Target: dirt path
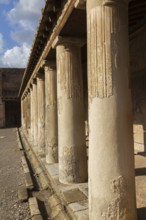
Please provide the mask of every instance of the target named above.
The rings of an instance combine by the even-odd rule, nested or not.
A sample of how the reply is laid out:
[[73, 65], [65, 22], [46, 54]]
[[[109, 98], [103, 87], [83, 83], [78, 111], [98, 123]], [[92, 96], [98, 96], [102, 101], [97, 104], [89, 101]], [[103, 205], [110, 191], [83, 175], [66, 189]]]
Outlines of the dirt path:
[[17, 196], [18, 187], [25, 184], [24, 176], [21, 164], [21, 152], [18, 147], [16, 132], [16, 129], [0, 129], [0, 220], [30, 220], [29, 213], [28, 203], [20, 203]]

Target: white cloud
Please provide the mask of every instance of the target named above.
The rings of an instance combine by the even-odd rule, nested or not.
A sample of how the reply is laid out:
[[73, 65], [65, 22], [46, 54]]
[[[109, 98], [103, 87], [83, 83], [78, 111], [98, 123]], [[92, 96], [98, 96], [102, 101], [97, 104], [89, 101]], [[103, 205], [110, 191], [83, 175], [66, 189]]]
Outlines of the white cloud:
[[3, 36], [0, 32], [0, 53], [2, 53], [4, 48], [4, 41]]
[[8, 67], [12, 68], [15, 67], [19, 68], [26, 67], [27, 62], [30, 51], [30, 49], [29, 45], [28, 45], [24, 43], [23, 45], [19, 47], [20, 46], [16, 46], [11, 49], [5, 51], [4, 55], [2, 57], [1, 55], [0, 65], [3, 67]]
[[[1, 34], [0, 35], [0, 51], [2, 51], [0, 54], [0, 67], [10, 67], [8, 68], [18, 67], [16, 68], [26, 67], [26, 63], [27, 64], [31, 46], [32, 45], [32, 41], [34, 37], [34, 33], [36, 32], [36, 27], [38, 24], [38, 18], [40, 17], [41, 13], [41, 8], [45, 5], [45, 1], [43, 0], [16, 0], [14, 6], [10, 11], [8, 11], [6, 15], [11, 25], [10, 35], [11, 39], [15, 41], [17, 45], [9, 49], [7, 49], [3, 50], [3, 38]], [[0, 0], [0, 3], [6, 3], [10, 2], [10, 0]]]
[[34, 32], [23, 30], [20, 30], [16, 31], [12, 31], [11, 34], [11, 38], [15, 41], [20, 45], [25, 42], [26, 43], [30, 45], [32, 44], [32, 41], [34, 37]]
[[15, 5], [15, 7], [10, 10], [7, 15], [9, 20], [11, 24], [16, 24], [18, 25], [25, 30], [29, 30], [34, 31], [36, 27], [38, 18], [41, 14], [41, 9], [44, 5], [45, 1], [43, 0], [19, 0]]

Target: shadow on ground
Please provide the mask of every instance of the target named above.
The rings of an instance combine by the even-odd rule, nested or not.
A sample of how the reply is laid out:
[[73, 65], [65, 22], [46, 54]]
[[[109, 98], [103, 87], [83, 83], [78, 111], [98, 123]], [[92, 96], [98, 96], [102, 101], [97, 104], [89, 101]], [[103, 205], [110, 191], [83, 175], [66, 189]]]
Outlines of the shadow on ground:
[[146, 207], [142, 207], [144, 208], [138, 208], [137, 211], [138, 220], [146, 220]]
[[145, 167], [143, 168], [136, 168], [135, 171], [135, 176], [142, 176], [146, 175], [146, 168]]

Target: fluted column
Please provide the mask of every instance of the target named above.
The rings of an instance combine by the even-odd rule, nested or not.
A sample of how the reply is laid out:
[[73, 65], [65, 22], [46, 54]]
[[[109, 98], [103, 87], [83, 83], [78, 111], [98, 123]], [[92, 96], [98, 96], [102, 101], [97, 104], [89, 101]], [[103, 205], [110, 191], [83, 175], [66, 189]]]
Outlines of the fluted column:
[[30, 131], [29, 133], [30, 129], [30, 92], [28, 89], [26, 96], [26, 129], [28, 137], [29, 137]]
[[33, 145], [34, 143], [34, 148], [37, 153], [38, 149], [38, 109], [37, 94], [37, 81], [35, 78], [33, 81], [33, 86], [32, 84], [33, 88], [33, 111], [34, 125], [33, 132], [34, 140]]
[[45, 155], [45, 89], [44, 74], [42, 73], [43, 74], [38, 74], [37, 79], [37, 97], [38, 113], [38, 146], [37, 150], [38, 148], [38, 153], [39, 155], [44, 157]]
[[66, 183], [72, 183], [83, 182], [87, 181], [87, 162], [85, 140], [84, 118], [83, 95], [83, 82], [82, 75], [81, 54], [81, 50], [82, 42], [78, 39], [59, 38], [61, 37], [55, 39], [54, 45], [57, 51], [57, 85], [58, 107], [58, 134], [59, 138], [58, 142], [59, 150], [59, 178], [61, 182]]
[[33, 110], [34, 112], [33, 106], [34, 108], [33, 103], [34, 99], [33, 98], [33, 87], [31, 84], [30, 93], [30, 98], [31, 102], [30, 100], [30, 106], [31, 112], [30, 113], [30, 117], [31, 131], [30, 130], [31, 136], [30, 134], [31, 137], [31, 141], [33, 146], [34, 138], [34, 115]]
[[58, 161], [58, 134], [57, 115], [57, 87], [56, 66], [55, 62], [47, 61], [45, 63], [44, 69], [45, 67], [45, 139], [46, 157], [46, 161], [48, 164], [53, 163], [57, 163]]
[[21, 101], [21, 126], [23, 129], [24, 125], [24, 98], [22, 96]]
[[129, 57], [128, 34], [128, 0], [87, 0], [87, 17], [88, 25], [87, 29], [88, 37], [88, 75], [89, 97], [89, 220], [95, 220], [100, 219], [104, 220], [108, 219], [119, 220], [136, 220], [135, 192], [134, 171], [134, 155], [133, 146], [132, 123], [131, 96], [129, 77]]

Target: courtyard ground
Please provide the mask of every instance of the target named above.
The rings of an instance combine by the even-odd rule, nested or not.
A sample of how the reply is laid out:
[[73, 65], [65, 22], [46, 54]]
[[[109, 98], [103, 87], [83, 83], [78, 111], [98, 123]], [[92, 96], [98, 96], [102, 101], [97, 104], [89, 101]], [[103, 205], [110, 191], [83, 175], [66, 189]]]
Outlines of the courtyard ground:
[[21, 164], [21, 152], [18, 147], [16, 132], [16, 128], [13, 128], [9, 129], [0, 129], [0, 220], [28, 220], [30, 219], [28, 202], [22, 204], [19, 200], [17, 195], [19, 186], [25, 185], [24, 173], [23, 172]]
[[[19, 186], [25, 185], [25, 180], [21, 162], [22, 151], [19, 150], [17, 138], [17, 133], [16, 135], [17, 130], [14, 128], [7, 129], [0, 129], [0, 220], [30, 220], [29, 207], [27, 202], [23, 203], [20, 202], [17, 195]], [[146, 220], [146, 154], [142, 153], [135, 154], [135, 168], [136, 190], [137, 204], [138, 220]], [[33, 192], [33, 193], [38, 199], [43, 201], [46, 196], [46, 192], [41, 191]], [[48, 219], [48, 214], [44, 215], [44, 219]]]

